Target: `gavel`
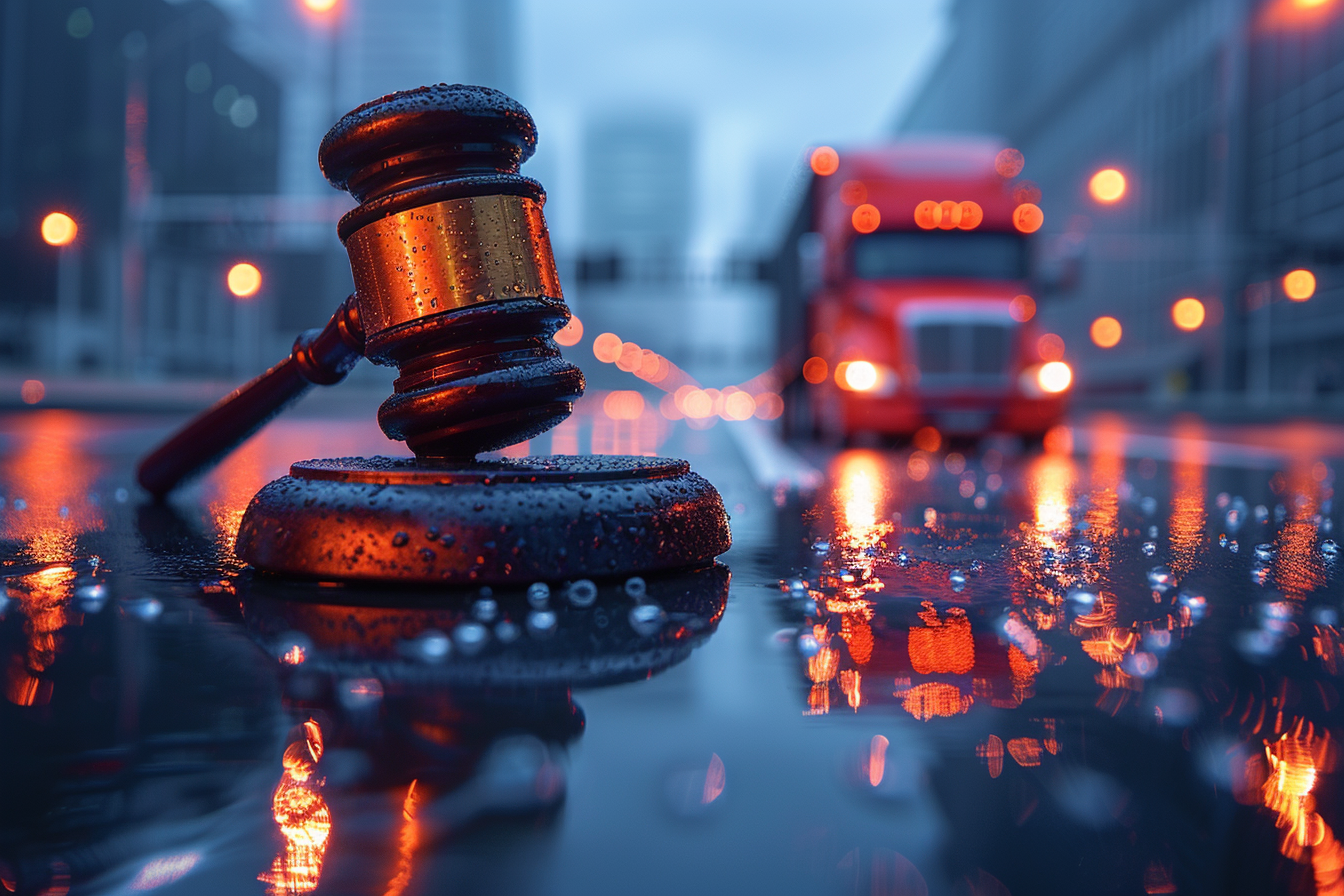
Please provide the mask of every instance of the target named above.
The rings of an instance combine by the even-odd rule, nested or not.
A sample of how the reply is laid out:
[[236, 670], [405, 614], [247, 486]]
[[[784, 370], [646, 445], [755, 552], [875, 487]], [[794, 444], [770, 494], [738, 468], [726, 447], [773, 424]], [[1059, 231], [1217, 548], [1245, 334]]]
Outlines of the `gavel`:
[[399, 368], [393, 394], [380, 407], [378, 418], [385, 435], [408, 444], [416, 458], [338, 458], [301, 461], [254, 496], [240, 522], [234, 552], [260, 572], [328, 581], [496, 585], [569, 580], [704, 567], [731, 545], [731, 537], [721, 495], [682, 460], [644, 457], [558, 456], [478, 460], [475, 455], [530, 439], [568, 417], [585, 386], [581, 372], [562, 358], [553, 336], [568, 320], [542, 211], [542, 185], [517, 173], [536, 146], [536, 128], [527, 110], [497, 90], [440, 84], [385, 96], [344, 116], [322, 141], [318, 160], [327, 179], [360, 202], [337, 225], [351, 262], [355, 290], [324, 328], [300, 335], [289, 358], [207, 410], [143, 460], [138, 481], [157, 497], [231, 450], [311, 385], [337, 383], [361, 357]]
[[529, 112], [505, 94], [490, 88], [441, 84], [393, 94], [363, 105], [343, 117], [322, 140], [318, 160], [326, 179], [361, 203], [339, 221], [338, 234], [349, 254], [355, 289], [323, 328], [299, 335], [288, 358], [203, 412], [144, 459], [137, 480], [151, 494], [162, 497], [187, 478], [210, 467], [312, 386], [339, 383], [360, 358], [399, 368], [393, 394], [379, 407], [378, 420], [388, 438], [404, 441], [420, 460], [461, 461], [535, 437], [567, 417], [584, 388], [583, 373], [562, 358], [552, 336], [569, 321], [542, 211], [545, 195], [540, 183], [519, 174], [520, 165], [534, 153], [538, 133]]

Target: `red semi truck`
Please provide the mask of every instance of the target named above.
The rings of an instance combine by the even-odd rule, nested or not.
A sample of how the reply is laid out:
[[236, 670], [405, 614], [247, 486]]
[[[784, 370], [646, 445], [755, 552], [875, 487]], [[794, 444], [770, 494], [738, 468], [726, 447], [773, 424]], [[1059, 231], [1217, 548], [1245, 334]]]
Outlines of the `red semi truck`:
[[812, 151], [805, 193], [774, 266], [780, 297], [780, 348], [801, 360], [803, 376], [787, 390], [785, 420], [790, 434], [848, 438], [863, 432], [904, 436], [930, 425], [945, 435], [978, 435], [997, 431], [1038, 437], [1062, 419], [1072, 378], [1060, 338], [1038, 332], [1031, 288], [1031, 236], [1042, 224], [1038, 189], [1019, 178], [1023, 156], [993, 140], [973, 138], [929, 138], [840, 152], [824, 147]]

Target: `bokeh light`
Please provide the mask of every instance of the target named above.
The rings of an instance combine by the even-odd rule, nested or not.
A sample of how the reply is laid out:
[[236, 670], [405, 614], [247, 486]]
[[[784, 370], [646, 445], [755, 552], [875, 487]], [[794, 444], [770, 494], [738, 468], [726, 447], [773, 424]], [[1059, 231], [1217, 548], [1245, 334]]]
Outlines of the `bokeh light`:
[[642, 415], [645, 407], [645, 401], [641, 393], [631, 390], [619, 390], [608, 393], [603, 400], [603, 411], [606, 416], [615, 420], [636, 420]]
[[878, 382], [878, 372], [875, 366], [870, 362], [860, 360], [849, 363], [845, 368], [844, 375], [845, 384], [851, 389], [857, 391], [868, 391], [874, 388]]
[[1012, 299], [1009, 304], [1009, 314], [1016, 321], [1020, 323], [1028, 321], [1034, 317], [1036, 310], [1036, 304], [1032, 296], [1021, 294]]
[[593, 352], [596, 359], [604, 363], [613, 363], [620, 357], [623, 343], [621, 339], [613, 333], [608, 332], [600, 334], [593, 342]]
[[1104, 316], [1096, 318], [1091, 325], [1090, 332], [1091, 339], [1098, 347], [1110, 349], [1119, 343], [1122, 337], [1122, 326], [1116, 318], [1109, 316]]
[[848, 206], [856, 206], [867, 202], [868, 194], [866, 186], [862, 181], [850, 180], [842, 184], [839, 195], [842, 203]]
[[1065, 341], [1056, 333], [1044, 333], [1037, 341], [1036, 347], [1039, 357], [1044, 361], [1056, 361], [1062, 359], [1065, 353]]
[[879, 210], [873, 205], [865, 203], [856, 207], [853, 212], [851, 218], [854, 229], [858, 232], [865, 234], [874, 232], [879, 226], [881, 218]]
[[45, 386], [41, 380], [33, 379], [27, 379], [22, 383], [20, 391], [20, 397], [25, 404], [33, 405], [41, 402], [45, 396]]
[[935, 427], [925, 426], [915, 432], [912, 441], [917, 449], [927, 452], [936, 452], [942, 444], [942, 438], [940, 433]]
[[1013, 223], [1016, 229], [1023, 233], [1035, 233], [1043, 224], [1044, 218], [1042, 210], [1036, 205], [1032, 203], [1021, 203], [1014, 211], [1012, 217]]
[[301, 0], [303, 6], [309, 11], [320, 14], [329, 12], [336, 6], [337, 0]]
[[1005, 148], [996, 155], [995, 162], [995, 171], [1002, 177], [1006, 179], [1016, 177], [1024, 168], [1025, 160], [1022, 152], [1014, 148]]
[[914, 211], [914, 221], [920, 229], [930, 230], [936, 228], [941, 217], [940, 204], [932, 200], [925, 200], [918, 203]]
[[825, 381], [828, 375], [829, 365], [823, 358], [814, 356], [805, 363], [803, 367], [803, 376], [806, 381], [812, 384], [819, 384]]
[[571, 314], [570, 321], [553, 336], [555, 342], [562, 346], [573, 346], [582, 340], [583, 332], [583, 324], [577, 316]]
[[1038, 383], [1045, 392], [1055, 394], [1065, 391], [1072, 383], [1072, 372], [1070, 366], [1061, 361], [1051, 361], [1042, 366], [1038, 374]]
[[742, 421], [751, 418], [756, 410], [756, 403], [750, 394], [743, 391], [734, 391], [727, 394], [724, 399], [722, 416], [729, 420]]
[[829, 146], [820, 146], [813, 150], [810, 156], [810, 165], [813, 172], [820, 176], [828, 176], [835, 173], [839, 166], [839, 156], [835, 149]]
[[260, 270], [254, 265], [248, 262], [239, 262], [231, 267], [227, 274], [227, 287], [232, 294], [239, 298], [249, 298], [253, 296], [260, 290], [262, 283], [262, 275]]
[[982, 207], [974, 201], [964, 201], [959, 204], [959, 221], [957, 225], [960, 229], [967, 230], [974, 229], [982, 223], [984, 216]]
[[1089, 192], [1096, 201], [1106, 204], [1116, 203], [1125, 195], [1127, 188], [1126, 178], [1121, 172], [1113, 168], [1106, 168], [1096, 172], [1089, 181]]
[[1297, 302], [1309, 300], [1315, 293], [1317, 284], [1315, 275], [1311, 271], [1304, 269], [1297, 269], [1290, 272], [1283, 277], [1282, 285], [1285, 293], [1289, 299]]
[[1172, 320], [1177, 327], [1184, 331], [1192, 331], [1198, 329], [1204, 322], [1206, 315], [1204, 304], [1200, 300], [1190, 297], [1180, 299], [1173, 304], [1171, 311]]
[[52, 212], [44, 217], [41, 223], [41, 236], [46, 243], [53, 246], [65, 246], [74, 241], [78, 231], [78, 227], [74, 219], [66, 213], [60, 212]]

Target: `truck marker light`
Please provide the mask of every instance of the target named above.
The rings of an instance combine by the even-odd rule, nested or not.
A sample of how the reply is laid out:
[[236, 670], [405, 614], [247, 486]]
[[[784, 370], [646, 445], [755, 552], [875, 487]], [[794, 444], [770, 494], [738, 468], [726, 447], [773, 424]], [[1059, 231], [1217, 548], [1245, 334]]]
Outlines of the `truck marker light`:
[[995, 169], [999, 176], [1007, 179], [1018, 176], [1024, 168], [1025, 162], [1023, 153], [1015, 148], [1005, 148], [998, 153], [995, 158]]
[[850, 180], [842, 184], [839, 195], [842, 203], [849, 206], [856, 206], [867, 202], [868, 194], [866, 186], [862, 181]]
[[1013, 212], [1012, 218], [1015, 228], [1023, 233], [1035, 233], [1043, 224], [1044, 217], [1042, 210], [1036, 205], [1032, 203], [1022, 203]]
[[855, 208], [851, 218], [855, 230], [864, 234], [871, 233], [878, 228], [881, 218], [879, 210], [871, 204], [862, 204]]
[[1051, 361], [1041, 366], [1036, 378], [1041, 389], [1048, 393], [1055, 394], [1065, 391], [1070, 387], [1072, 380], [1072, 372], [1070, 367], [1062, 361]]
[[959, 206], [960, 213], [959, 228], [965, 230], [973, 230], [983, 221], [984, 215], [982, 208], [975, 201], [962, 201]]
[[835, 173], [839, 166], [839, 155], [831, 146], [820, 146], [813, 150], [810, 156], [810, 166], [813, 172], [820, 176], [828, 176]]
[[960, 201], [947, 200], [940, 202], [925, 200], [917, 205], [914, 211], [914, 221], [920, 229], [930, 230], [936, 228], [946, 230], [956, 229], [971, 230], [979, 226], [984, 218], [983, 210], [979, 204], [973, 201]]
[[820, 384], [826, 380], [829, 369], [829, 365], [823, 358], [814, 356], [805, 363], [803, 367], [803, 376], [806, 381], [812, 384]]
[[1065, 347], [1064, 340], [1055, 333], [1046, 333], [1038, 338], [1036, 348], [1040, 359], [1047, 362], [1060, 360], [1064, 357]]
[[1316, 277], [1311, 271], [1304, 269], [1298, 269], [1290, 272], [1283, 277], [1283, 288], [1286, 295], [1290, 300], [1299, 302], [1308, 300], [1313, 296], [1316, 290]]
[[1012, 299], [1009, 304], [1009, 313], [1013, 320], [1022, 323], [1030, 320], [1035, 316], [1036, 304], [1031, 296], [1023, 294]]
[[941, 215], [939, 204], [932, 200], [926, 200], [917, 204], [914, 213], [914, 220], [918, 227], [925, 230], [935, 229], [938, 225]]
[[939, 229], [948, 230], [955, 229], [961, 222], [961, 205], [955, 201], [947, 200], [939, 203], [939, 212], [937, 225]]

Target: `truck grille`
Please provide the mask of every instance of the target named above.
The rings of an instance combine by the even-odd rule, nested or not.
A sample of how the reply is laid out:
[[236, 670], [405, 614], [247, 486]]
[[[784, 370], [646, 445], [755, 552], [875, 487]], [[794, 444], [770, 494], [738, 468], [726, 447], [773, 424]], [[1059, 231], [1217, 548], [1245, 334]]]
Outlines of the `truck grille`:
[[916, 354], [923, 386], [997, 386], [1007, 383], [1010, 373], [1012, 327], [1005, 325], [984, 322], [946, 323], [927, 322], [914, 327]]

